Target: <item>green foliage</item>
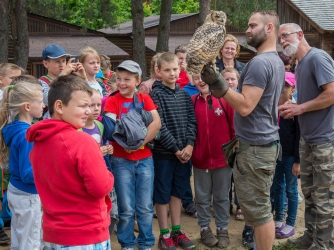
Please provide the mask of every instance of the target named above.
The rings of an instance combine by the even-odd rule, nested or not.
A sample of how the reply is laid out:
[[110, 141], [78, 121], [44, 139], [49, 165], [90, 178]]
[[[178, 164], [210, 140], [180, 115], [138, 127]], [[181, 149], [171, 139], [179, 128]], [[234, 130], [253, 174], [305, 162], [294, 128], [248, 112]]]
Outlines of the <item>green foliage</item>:
[[244, 31], [247, 29], [247, 24], [250, 16], [253, 11], [262, 10], [276, 10], [276, 0], [255, 0], [251, 1], [247, 0], [227, 0], [223, 1], [217, 0], [211, 0], [211, 9], [216, 10], [221, 10], [227, 13], [228, 19], [227, 23]]
[[[27, 0], [28, 11], [38, 14], [84, 27], [84, 28], [97, 29], [105, 27], [109, 27], [132, 20], [131, 9], [131, 0], [43, 0]], [[222, 10], [226, 12], [228, 16], [228, 24], [232, 25], [239, 28], [244, 32], [247, 28], [247, 23], [250, 15], [253, 11], [263, 9], [272, 10], [276, 9], [276, 0], [211, 0], [211, 9]], [[199, 0], [172, 0], [172, 14], [199, 13]], [[150, 4], [143, 3], [144, 16], [160, 15], [161, 0], [151, 0]]]
[[[118, 24], [132, 20], [131, 9], [131, 0], [50, 0], [27, 0], [28, 7], [28, 11], [37, 14], [60, 20], [83, 27], [85, 29], [89, 28], [95, 30], [106, 27], [110, 27]], [[172, 7], [172, 14], [194, 13], [199, 11], [199, 0], [173, 0]], [[144, 16], [160, 15], [161, 0], [152, 0], [150, 4], [143, 3]]]
[[[52, 18], [73, 24], [80, 26], [82, 26], [84, 30], [88, 28], [93, 29], [101, 29], [99, 28], [114, 26], [116, 23], [113, 13], [116, 13], [117, 9], [117, 6], [113, 5], [111, 0], [27, 0], [28, 11], [33, 13]], [[130, 14], [131, 17], [131, 11]]]

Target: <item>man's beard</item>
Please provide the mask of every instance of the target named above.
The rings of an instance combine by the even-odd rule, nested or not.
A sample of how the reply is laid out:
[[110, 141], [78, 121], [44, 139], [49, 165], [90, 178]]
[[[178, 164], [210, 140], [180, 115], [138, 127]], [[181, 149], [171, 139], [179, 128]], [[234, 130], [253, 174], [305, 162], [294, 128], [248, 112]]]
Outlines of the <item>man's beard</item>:
[[252, 35], [252, 38], [247, 40], [248, 45], [249, 45], [257, 49], [267, 40], [267, 37], [265, 32], [265, 28], [263, 26], [263, 29], [257, 33]]
[[300, 41], [298, 41], [294, 43], [285, 42], [282, 47], [283, 48], [286, 46], [284, 45], [290, 45], [287, 48], [283, 49], [283, 52], [285, 55], [290, 57], [291, 56], [295, 55], [298, 49], [298, 48]]

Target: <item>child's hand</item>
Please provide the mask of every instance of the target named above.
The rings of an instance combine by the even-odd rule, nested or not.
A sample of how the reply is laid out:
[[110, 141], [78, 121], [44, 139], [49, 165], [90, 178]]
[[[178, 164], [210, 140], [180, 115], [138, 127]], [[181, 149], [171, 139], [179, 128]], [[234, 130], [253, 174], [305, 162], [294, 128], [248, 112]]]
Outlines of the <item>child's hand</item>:
[[77, 63], [72, 63], [72, 61], [76, 58], [70, 58], [67, 63], [65, 67], [61, 73], [63, 75], [68, 75], [77, 70]]
[[298, 163], [294, 163], [292, 169], [292, 173], [294, 176], [298, 176], [300, 173], [300, 164]]
[[127, 153], [131, 153], [137, 151], [138, 149], [135, 150], [129, 149], [124, 148], [124, 149]]
[[182, 164], [183, 162], [183, 164], [187, 162], [187, 161], [183, 159], [181, 155], [181, 151], [179, 149], [175, 154], [178, 159], [179, 159]]
[[182, 71], [186, 71], [187, 65], [186, 61], [182, 61], [180, 64], [180, 70]]
[[107, 148], [107, 154], [113, 154], [113, 146], [112, 145], [108, 145]]
[[101, 146], [100, 149], [102, 153], [103, 157], [104, 156], [108, 153], [108, 146]]
[[188, 145], [181, 151], [181, 155], [182, 159], [183, 159], [187, 162], [189, 161], [192, 155], [193, 150], [193, 146], [189, 145]]
[[77, 63], [76, 66], [76, 70], [72, 72], [75, 75], [85, 80], [87, 79], [87, 77], [84, 69], [81, 63]]

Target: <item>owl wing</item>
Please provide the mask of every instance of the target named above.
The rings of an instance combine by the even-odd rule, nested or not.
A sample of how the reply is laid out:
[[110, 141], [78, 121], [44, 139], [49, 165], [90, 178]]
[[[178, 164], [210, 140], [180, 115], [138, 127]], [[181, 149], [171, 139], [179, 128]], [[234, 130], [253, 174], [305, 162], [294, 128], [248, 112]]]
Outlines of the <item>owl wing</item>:
[[207, 52], [212, 51], [213, 47], [215, 48], [220, 45], [221, 46], [222, 46], [224, 37], [225, 35], [225, 28], [222, 26], [212, 23], [206, 23], [208, 24], [204, 24], [197, 29], [194, 35], [190, 41], [188, 48], [188, 53], [191, 53], [195, 51], [200, 49], [205, 51]]
[[217, 54], [223, 43], [225, 34], [225, 29], [223, 26], [213, 23], [206, 23], [199, 27], [196, 31], [188, 46], [187, 53], [187, 61], [188, 65], [187, 70], [194, 73], [198, 73], [202, 69], [203, 65], [213, 61], [216, 57]]

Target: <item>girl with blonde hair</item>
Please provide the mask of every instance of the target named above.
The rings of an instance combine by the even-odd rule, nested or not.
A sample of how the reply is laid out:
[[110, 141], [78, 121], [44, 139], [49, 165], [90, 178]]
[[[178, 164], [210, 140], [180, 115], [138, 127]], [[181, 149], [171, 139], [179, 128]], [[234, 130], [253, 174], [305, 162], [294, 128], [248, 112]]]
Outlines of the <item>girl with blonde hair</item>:
[[96, 80], [96, 74], [98, 74], [100, 70], [101, 66], [100, 64], [101, 62], [100, 56], [96, 50], [91, 47], [86, 47], [81, 50], [81, 54], [79, 56], [79, 61], [83, 66], [84, 70], [85, 68], [86, 78], [87, 82], [91, 88], [98, 90], [101, 96], [102, 97], [109, 94], [105, 87], [103, 83]]
[[31, 164], [29, 159], [29, 155], [33, 145], [26, 140], [26, 131], [30, 126], [34, 118], [41, 118], [44, 106], [43, 101], [42, 87], [38, 84], [21, 81], [4, 88], [3, 98], [0, 105], [0, 128], [2, 132], [0, 136], [0, 144], [1, 150], [0, 157], [0, 161], [9, 167], [10, 179], [7, 190], [9, 207], [12, 213], [11, 226], [11, 249], [29, 249], [36, 250], [40, 248], [41, 226], [41, 203], [34, 181], [34, 177]]

